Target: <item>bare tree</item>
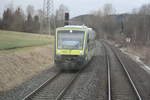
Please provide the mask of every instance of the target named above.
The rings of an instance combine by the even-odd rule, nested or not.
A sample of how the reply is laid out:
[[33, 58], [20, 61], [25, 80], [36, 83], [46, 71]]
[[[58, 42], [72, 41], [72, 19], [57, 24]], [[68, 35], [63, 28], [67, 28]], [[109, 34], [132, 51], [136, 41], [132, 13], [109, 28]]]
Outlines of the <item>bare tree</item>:
[[26, 32], [33, 32], [33, 26], [34, 28], [33, 23], [33, 18], [31, 14], [29, 13], [27, 17], [27, 20], [25, 21], [24, 30]]
[[4, 11], [2, 21], [2, 28], [7, 30], [11, 30], [12, 29], [11, 26], [13, 22], [12, 23], [13, 19], [13, 13], [11, 9], [9, 8], [8, 8]]
[[114, 9], [112, 4], [108, 3], [109, 4], [105, 4], [103, 8], [103, 12], [104, 16], [109, 15], [111, 15], [115, 13], [115, 9]]
[[104, 33], [108, 35], [104, 37], [113, 37], [116, 33], [120, 33], [116, 31], [120, 30], [117, 28], [119, 28], [118, 25], [115, 14], [115, 9], [114, 9], [112, 4], [108, 3], [109, 4], [105, 4], [103, 8], [103, 12], [102, 25], [103, 32], [106, 32]]
[[139, 10], [139, 14], [148, 15], [150, 15], [150, 4], [146, 4], [142, 6]]
[[34, 33], [38, 33], [40, 30], [40, 25], [39, 16], [37, 15], [35, 15], [33, 21], [33, 31]]
[[142, 6], [139, 11], [139, 16], [143, 17], [140, 19], [142, 20], [140, 24], [142, 23], [142, 32], [143, 34], [142, 33], [143, 37], [142, 35], [143, 39], [143, 43], [146, 44], [150, 42], [149, 40], [150, 38], [150, 28], [149, 30], [150, 22], [150, 4], [146, 4]]
[[33, 16], [34, 16], [35, 11], [33, 6], [32, 5], [28, 5], [26, 10], [27, 14], [29, 14]]
[[142, 7], [133, 11], [132, 10], [132, 14], [128, 15], [128, 17], [124, 23], [125, 25], [125, 33], [126, 35], [131, 37], [132, 39], [132, 43], [134, 43], [136, 45], [145, 45], [150, 42], [150, 28], [149, 30], [150, 22], [150, 4], [145, 4], [147, 5], [140, 6]]
[[40, 24], [42, 21], [42, 20], [44, 12], [40, 9], [37, 10], [37, 14], [39, 17]]
[[2, 19], [0, 17], [0, 29], [2, 29]]
[[96, 10], [98, 11], [92, 11], [91, 14], [97, 16], [101, 17], [103, 14], [102, 10], [100, 9]]
[[61, 4], [59, 7], [59, 8], [56, 12], [56, 27], [59, 27], [64, 25], [65, 18], [64, 20], [65, 11], [66, 12], [70, 11], [68, 9], [65, 5]]
[[18, 7], [14, 13], [13, 18], [13, 22], [11, 26], [13, 30], [18, 31], [23, 31], [24, 27], [25, 16], [22, 9], [19, 7]]

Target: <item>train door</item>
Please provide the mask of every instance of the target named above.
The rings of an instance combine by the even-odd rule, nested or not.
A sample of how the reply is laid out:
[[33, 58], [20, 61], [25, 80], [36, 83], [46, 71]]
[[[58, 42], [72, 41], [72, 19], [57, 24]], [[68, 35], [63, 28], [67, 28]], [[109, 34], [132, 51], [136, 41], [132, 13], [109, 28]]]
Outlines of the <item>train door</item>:
[[90, 48], [90, 39], [89, 34], [88, 32], [87, 41], [87, 56], [89, 61], [90, 59], [91, 54], [90, 51], [91, 51]]

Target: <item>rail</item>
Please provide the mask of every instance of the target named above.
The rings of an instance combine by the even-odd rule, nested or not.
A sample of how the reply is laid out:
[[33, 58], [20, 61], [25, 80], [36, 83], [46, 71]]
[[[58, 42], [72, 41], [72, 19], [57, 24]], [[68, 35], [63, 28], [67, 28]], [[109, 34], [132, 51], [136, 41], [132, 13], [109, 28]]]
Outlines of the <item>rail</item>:
[[[136, 94], [138, 100], [143, 100], [141, 95], [140, 94], [140, 93], [137, 88], [129, 73], [127, 69], [126, 68], [126, 67], [121, 59], [114, 49], [110, 44], [106, 43], [108, 46], [109, 44], [109, 46], [112, 50], [117, 59], [123, 68], [127, 76], [127, 78], [128, 78], [131, 85], [133, 89]], [[111, 85], [111, 83], [107, 83], [110, 84], [110, 85], [109, 87], [108, 85], [109, 91], [108, 90], [109, 94], [109, 98], [108, 96], [109, 100], [111, 100], [111, 94], [110, 96], [111, 92], [111, 86], [110, 88]], [[106, 64], [108, 65], [108, 67], [109, 71], [107, 72], [110, 72], [110, 69], [109, 68], [110, 68], [109, 65], [110, 64]], [[109, 62], [109, 61], [110, 60], [106, 61]], [[108, 56], [107, 57], [108, 59]], [[111, 74], [109, 74], [109, 75], [110, 75]], [[109, 77], [108, 76], [108, 78], [109, 78]]]

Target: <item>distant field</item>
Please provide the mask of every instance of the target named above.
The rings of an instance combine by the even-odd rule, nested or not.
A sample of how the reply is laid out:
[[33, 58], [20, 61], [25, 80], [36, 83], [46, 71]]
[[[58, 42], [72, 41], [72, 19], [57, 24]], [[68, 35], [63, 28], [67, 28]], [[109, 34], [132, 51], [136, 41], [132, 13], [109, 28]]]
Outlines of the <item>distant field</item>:
[[39, 46], [43, 45], [47, 45], [51, 43], [53, 43], [53, 39], [52, 35], [51, 37], [47, 35], [31, 34], [30, 33], [18, 32], [6, 31], [0, 30], [0, 50], [11, 49], [26, 47]]

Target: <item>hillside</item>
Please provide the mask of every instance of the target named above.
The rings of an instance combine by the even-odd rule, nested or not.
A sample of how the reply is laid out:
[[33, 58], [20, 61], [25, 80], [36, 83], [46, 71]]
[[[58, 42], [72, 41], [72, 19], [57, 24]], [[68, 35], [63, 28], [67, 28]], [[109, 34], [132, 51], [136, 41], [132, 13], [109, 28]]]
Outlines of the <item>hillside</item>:
[[43, 71], [49, 69], [53, 64], [53, 37], [51, 36], [45, 35], [41, 35], [26, 33], [20, 32], [4, 31], [0, 30], [0, 73], [0, 92], [3, 92], [8, 91], [22, 84], [26, 81], [39, 74]]
[[[82, 24], [88, 25], [88, 23], [89, 25], [88, 20], [94, 19], [92, 18], [96, 18], [94, 15], [90, 14], [84, 14], [86, 15], [82, 15], [74, 17], [71, 19], [71, 24], [73, 24], [84, 25]], [[118, 14], [114, 15], [109, 15], [115, 17], [116, 18], [116, 22], [117, 20], [119, 24], [124, 18], [125, 18], [131, 15], [132, 14]]]
[[0, 50], [11, 49], [17, 48], [28, 47], [37, 46], [50, 44], [52, 42], [53, 39], [52, 35], [51, 37], [47, 35], [43, 35], [28, 33], [20, 32], [6, 31], [0, 30]]
[[82, 15], [74, 17], [70, 20], [71, 23], [69, 24], [76, 25], [84, 25], [82, 24], [86, 25], [88, 24], [87, 21], [88, 20], [89, 20], [93, 17], [95, 16], [90, 14], [84, 14], [86, 15]]

